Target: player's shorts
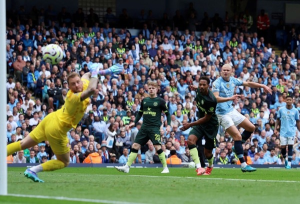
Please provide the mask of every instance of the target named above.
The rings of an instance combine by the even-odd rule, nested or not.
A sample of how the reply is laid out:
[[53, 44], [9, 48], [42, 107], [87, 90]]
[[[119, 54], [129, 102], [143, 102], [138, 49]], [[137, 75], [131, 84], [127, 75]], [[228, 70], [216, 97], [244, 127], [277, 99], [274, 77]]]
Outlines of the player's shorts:
[[281, 146], [290, 145], [294, 145], [294, 144], [295, 140], [294, 142], [295, 137], [286, 137], [280, 136], [280, 144]]
[[230, 112], [223, 115], [217, 115], [219, 122], [220, 125], [226, 130], [230, 127], [234, 125], [237, 126], [244, 121], [245, 118], [246, 117], [241, 114], [235, 109], [234, 110]]
[[67, 133], [72, 127], [68, 125], [62, 125], [59, 121], [54, 111], [53, 113], [51, 113], [43, 119], [41, 123], [29, 134], [32, 139], [36, 142], [39, 143], [43, 141], [49, 141], [51, 148], [55, 155], [61, 155], [69, 152], [70, 151], [70, 147], [68, 146], [68, 142]]
[[135, 139], [134, 143], [138, 143], [139, 144], [142, 146], [144, 145], [150, 140], [152, 141], [153, 145], [161, 145], [161, 138], [160, 131], [160, 127], [150, 127], [144, 128], [146, 127], [141, 127], [141, 128], [138, 133]]
[[191, 131], [190, 130], [189, 137], [190, 135], [194, 135], [199, 139], [197, 140], [202, 140], [203, 136], [204, 137], [206, 142], [205, 143], [205, 148], [209, 150], [213, 150], [216, 145], [215, 144], [216, 137], [218, 132], [218, 126], [214, 127], [210, 127], [204, 128], [200, 126], [194, 126]]

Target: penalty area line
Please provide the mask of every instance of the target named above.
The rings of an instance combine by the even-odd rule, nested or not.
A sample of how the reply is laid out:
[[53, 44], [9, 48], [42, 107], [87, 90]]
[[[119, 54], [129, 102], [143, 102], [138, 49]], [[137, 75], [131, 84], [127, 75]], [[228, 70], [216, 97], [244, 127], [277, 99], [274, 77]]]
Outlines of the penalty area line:
[[106, 200], [90, 199], [78, 198], [60, 197], [50, 196], [36, 195], [32, 195], [14, 194], [8, 194], [7, 196], [17, 197], [32, 198], [50, 199], [54, 200], [71, 201], [84, 202], [93, 203], [97, 203], [114, 204], [142, 204], [140, 203], [128, 202], [118, 201]]

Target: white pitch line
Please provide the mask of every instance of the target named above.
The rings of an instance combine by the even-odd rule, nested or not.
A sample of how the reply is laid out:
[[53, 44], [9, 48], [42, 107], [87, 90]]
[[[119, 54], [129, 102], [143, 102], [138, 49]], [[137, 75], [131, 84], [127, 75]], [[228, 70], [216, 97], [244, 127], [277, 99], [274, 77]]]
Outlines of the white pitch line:
[[127, 176], [136, 177], [140, 177], [157, 178], [174, 178], [178, 179], [180, 178], [189, 179], [206, 180], [216, 180], [233, 181], [237, 181], [260, 182], [269, 182], [286, 183], [300, 183], [300, 181], [296, 181], [282, 180], [264, 180], [246, 179], [235, 179], [217, 178], [210, 178], [202, 176], [200, 177], [186, 177], [168, 176], [158, 176], [140, 175], [129, 175]]
[[140, 204], [138, 203], [131, 202], [115, 201], [106, 200], [90, 199], [78, 198], [60, 197], [48, 196], [36, 195], [32, 195], [14, 194], [8, 194], [8, 196], [17, 197], [33, 198], [50, 199], [55, 200], [72, 201], [84, 202], [95, 203], [115, 204]]
[[[141, 175], [120, 174], [121, 175], [100, 174], [93, 174], [93, 176], [105, 177], [110, 176], [108, 177], [122, 176], [137, 177], [156, 178], [165, 178], [184, 179], [188, 179], [207, 180], [211, 180], [230, 181], [237, 181], [254, 182], [265, 182], [288, 183], [300, 183], [300, 181], [282, 180], [269, 180], [243, 179], [239, 179], [221, 178], [213, 178], [209, 176], [188, 177], [170, 176], [159, 176]], [[66, 173], [69, 174], [75, 174], [77, 175], [79, 173]]]

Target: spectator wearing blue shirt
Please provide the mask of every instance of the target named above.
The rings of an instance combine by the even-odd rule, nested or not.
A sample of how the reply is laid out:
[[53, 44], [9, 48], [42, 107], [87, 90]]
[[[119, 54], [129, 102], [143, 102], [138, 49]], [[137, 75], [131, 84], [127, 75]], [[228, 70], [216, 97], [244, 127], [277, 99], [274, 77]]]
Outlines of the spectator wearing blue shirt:
[[270, 155], [271, 156], [267, 157], [266, 162], [266, 164], [277, 164], [278, 160], [278, 158], [275, 154], [275, 149], [273, 149], [275, 148], [271, 149]]
[[254, 158], [256, 153], [255, 150], [255, 146], [251, 146], [249, 150], [248, 149], [248, 154], [253, 161]]
[[184, 80], [182, 79], [181, 78], [178, 84], [177, 82], [177, 90], [179, 94], [180, 94], [182, 98], [185, 96], [187, 88], [188, 88], [188, 86], [185, 82], [184, 84]]
[[275, 71], [273, 74], [271, 85], [272, 83], [272, 86], [275, 86], [279, 84], [279, 80], [277, 76], [277, 74]]
[[287, 104], [283, 101], [283, 97], [284, 96], [280, 95], [278, 97], [278, 103], [277, 101], [274, 105], [274, 108], [277, 112], [281, 107], [285, 107], [286, 105]]
[[256, 162], [256, 163], [253, 164], [258, 164], [262, 165], [267, 163], [267, 159], [264, 155], [264, 152], [262, 151], [259, 152], [259, 157]]
[[[266, 142], [266, 131], [264, 130], [262, 130], [260, 136], [256, 139], [258, 139], [258, 144], [260, 148], [261, 146], [261, 149]], [[265, 156], [267, 156], [266, 154]]]
[[30, 38], [29, 40], [29, 34], [25, 34], [25, 39], [21, 40], [23, 41], [23, 44], [24, 50], [27, 50], [28, 47], [33, 47], [33, 42]]
[[47, 153], [45, 151], [45, 144], [43, 143], [41, 144], [40, 145], [40, 150], [37, 155], [38, 160], [39, 158], [40, 164], [42, 161], [42, 157], [44, 156], [48, 157]]
[[123, 148], [123, 154], [124, 155], [120, 156], [119, 161], [120, 164], [126, 164], [128, 160], [128, 149], [127, 148]]
[[30, 70], [27, 76], [27, 87], [33, 90], [35, 90], [37, 84], [37, 80], [38, 80], [40, 74], [38, 70], [35, 70], [35, 68], [33, 64], [30, 65]]
[[264, 151], [265, 157], [269, 157], [270, 155], [270, 151], [268, 151], [268, 144], [266, 143], [264, 143], [262, 149], [263, 153]]

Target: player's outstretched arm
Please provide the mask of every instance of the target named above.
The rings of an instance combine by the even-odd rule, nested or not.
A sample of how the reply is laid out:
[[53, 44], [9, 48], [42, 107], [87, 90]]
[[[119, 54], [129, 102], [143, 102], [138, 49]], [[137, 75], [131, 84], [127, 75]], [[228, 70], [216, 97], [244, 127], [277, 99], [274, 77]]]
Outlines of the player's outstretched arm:
[[227, 102], [227, 101], [231, 101], [235, 100], [235, 99], [240, 97], [240, 95], [234, 95], [231, 97], [221, 97], [219, 96], [219, 92], [215, 92], [213, 93], [218, 103]]
[[116, 64], [112, 66], [107, 69], [104, 70], [100, 70], [98, 73], [101, 75], [107, 75], [118, 74], [122, 73], [123, 69], [124, 70], [122, 65], [120, 64]]
[[271, 88], [270, 88], [267, 86], [266, 85], [253, 82], [243, 82], [243, 86], [249, 86], [251, 88], [263, 88], [267, 93], [272, 94], [272, 92]]
[[91, 96], [94, 94], [97, 87], [98, 79], [98, 70], [99, 68], [97, 64], [93, 64], [90, 68], [90, 72], [89, 73], [85, 73], [82, 77], [82, 79], [90, 80], [88, 88], [82, 92], [81, 97], [81, 101], [82, 101]]
[[184, 131], [190, 128], [191, 127], [199, 125], [206, 123], [211, 119], [212, 115], [213, 114], [205, 114], [205, 116], [201, 118], [194, 122], [190, 123], [188, 123], [184, 125], [179, 129], [182, 131]]

